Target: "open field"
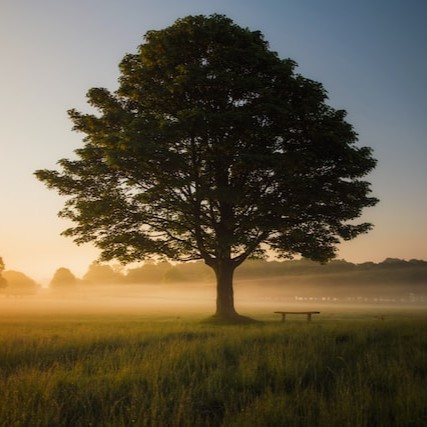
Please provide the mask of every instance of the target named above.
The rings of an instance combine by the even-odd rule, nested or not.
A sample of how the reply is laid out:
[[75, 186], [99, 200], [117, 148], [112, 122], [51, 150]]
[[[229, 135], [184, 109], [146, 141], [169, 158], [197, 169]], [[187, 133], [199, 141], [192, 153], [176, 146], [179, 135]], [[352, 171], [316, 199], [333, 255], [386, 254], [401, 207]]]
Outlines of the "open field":
[[[427, 426], [427, 311], [419, 309], [333, 307], [323, 306], [310, 324], [301, 316], [291, 318], [284, 324], [272, 312], [283, 307], [245, 305], [239, 310], [263, 322], [242, 326], [216, 326], [202, 321], [212, 312], [212, 307], [195, 299], [190, 310], [175, 300], [173, 306], [152, 299], [144, 302], [130, 298], [120, 304], [108, 295], [99, 300], [73, 298], [69, 301], [44, 297], [21, 299], [0, 298], [0, 426], [9, 426], [320, 426]], [[384, 320], [375, 319], [378, 314], [384, 316]]]

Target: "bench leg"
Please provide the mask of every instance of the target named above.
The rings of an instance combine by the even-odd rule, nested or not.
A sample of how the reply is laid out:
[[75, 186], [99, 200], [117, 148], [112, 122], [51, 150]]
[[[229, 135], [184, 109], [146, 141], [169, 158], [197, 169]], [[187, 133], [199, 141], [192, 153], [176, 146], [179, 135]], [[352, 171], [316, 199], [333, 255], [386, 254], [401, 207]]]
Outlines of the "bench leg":
[[282, 322], [285, 322], [286, 318], [286, 314], [282, 313]]
[[311, 322], [311, 319], [312, 315], [313, 314], [309, 313], [307, 315], [307, 321], [310, 322]]

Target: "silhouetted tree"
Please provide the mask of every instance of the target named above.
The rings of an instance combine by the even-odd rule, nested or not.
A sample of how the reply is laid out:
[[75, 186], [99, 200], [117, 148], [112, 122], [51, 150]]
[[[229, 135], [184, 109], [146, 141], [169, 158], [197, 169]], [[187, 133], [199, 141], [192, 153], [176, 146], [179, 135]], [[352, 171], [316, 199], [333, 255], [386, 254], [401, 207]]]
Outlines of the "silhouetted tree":
[[2, 257], [0, 257], [0, 288], [4, 288], [7, 287], [7, 283], [6, 279], [2, 276], [2, 274], [5, 269], [5, 265], [3, 261]]
[[326, 261], [334, 257], [335, 248], [341, 239], [351, 239], [371, 228], [370, 224], [349, 222], [360, 216], [363, 208], [374, 205], [377, 200], [370, 196], [369, 183], [361, 179], [376, 166], [370, 148], [354, 146], [358, 136], [345, 120], [345, 111], [333, 109], [326, 104], [327, 95], [321, 84], [295, 74], [296, 63], [289, 59], [281, 59], [268, 46], [261, 33], [240, 27], [224, 16], [187, 16], [164, 30], [148, 32], [137, 53], [126, 55], [120, 65], [119, 89], [112, 93], [103, 88], [95, 88], [88, 91], [88, 101], [100, 114], [84, 114], [73, 110], [69, 111], [75, 130], [84, 133], [84, 147], [76, 150], [77, 160], [59, 160], [60, 170], [38, 170], [35, 175], [49, 187], [68, 197], [61, 215], [74, 221], [76, 226], [63, 232], [78, 243], [93, 242], [101, 251], [101, 259], [108, 260], [115, 258], [125, 262], [155, 257], [181, 261], [201, 259], [216, 272], [217, 284], [217, 318], [239, 320], [234, 308], [233, 273], [248, 257], [259, 256], [269, 249], [286, 258], [298, 253], [313, 260]]
[[77, 280], [74, 274], [67, 268], [62, 267], [57, 269], [50, 283], [50, 287], [55, 289], [62, 290], [69, 290], [76, 286]]
[[165, 272], [163, 279], [166, 283], [171, 282], [192, 282], [205, 283], [213, 280], [214, 279], [212, 270], [203, 263], [204, 262], [196, 261], [198, 262], [184, 263], [177, 264]]
[[127, 273], [126, 277], [126, 281], [130, 283], [146, 283], [157, 284], [162, 283], [166, 272], [171, 269], [172, 265], [167, 262], [156, 263], [149, 261], [142, 266], [130, 269]]
[[124, 276], [120, 273], [116, 271], [109, 265], [101, 264], [97, 262], [93, 262], [86, 273], [82, 278], [86, 281], [95, 284], [118, 284], [124, 282]]
[[7, 281], [8, 285], [6, 289], [7, 295], [15, 295], [19, 296], [24, 295], [29, 295], [37, 293], [40, 286], [32, 279], [23, 273], [17, 271], [9, 270], [2, 273]]

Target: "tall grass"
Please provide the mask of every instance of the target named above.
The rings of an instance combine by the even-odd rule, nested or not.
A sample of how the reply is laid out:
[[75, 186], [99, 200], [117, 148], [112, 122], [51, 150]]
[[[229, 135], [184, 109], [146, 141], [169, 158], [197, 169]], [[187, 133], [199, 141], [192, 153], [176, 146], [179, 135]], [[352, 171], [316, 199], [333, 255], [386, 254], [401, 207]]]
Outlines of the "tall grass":
[[159, 321], [140, 321], [135, 317], [115, 319], [100, 316], [81, 320], [63, 318], [55, 320], [42, 318], [22, 320], [4, 319], [0, 327], [0, 426], [11, 426], [311, 426], [427, 426], [427, 317], [379, 321], [370, 318], [350, 320], [317, 318], [310, 324], [298, 320], [282, 323], [278, 321], [242, 326], [215, 326], [191, 320]]

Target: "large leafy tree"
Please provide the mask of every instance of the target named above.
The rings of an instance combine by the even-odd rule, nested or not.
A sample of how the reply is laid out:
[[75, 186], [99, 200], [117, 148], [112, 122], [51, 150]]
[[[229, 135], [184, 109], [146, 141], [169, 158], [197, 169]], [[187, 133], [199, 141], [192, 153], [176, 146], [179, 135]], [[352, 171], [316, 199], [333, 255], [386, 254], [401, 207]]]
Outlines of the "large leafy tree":
[[370, 184], [362, 179], [376, 166], [370, 148], [356, 146], [357, 136], [351, 125], [345, 121], [345, 111], [333, 109], [325, 103], [327, 96], [321, 84], [295, 73], [296, 64], [292, 60], [279, 58], [268, 46], [261, 33], [240, 27], [223, 15], [185, 17], [162, 31], [149, 31], [137, 53], [126, 55], [120, 65], [119, 87], [114, 93], [102, 88], [94, 88], [88, 91], [88, 102], [97, 112], [93, 114], [69, 111], [75, 130], [84, 134], [84, 147], [76, 150], [77, 160], [59, 160], [60, 170], [38, 170], [35, 175], [49, 187], [68, 197], [61, 215], [74, 221], [75, 226], [62, 233], [74, 238], [77, 243], [92, 242], [100, 249], [102, 260], [118, 259], [124, 262], [159, 257], [180, 261], [201, 259], [214, 270], [217, 278], [217, 318], [236, 319], [233, 294], [233, 271], [249, 257], [260, 256], [269, 250], [284, 258], [299, 254], [314, 260], [327, 261], [333, 257], [338, 243], [368, 231], [371, 224], [354, 222], [364, 207], [375, 205], [376, 199], [370, 196]]

